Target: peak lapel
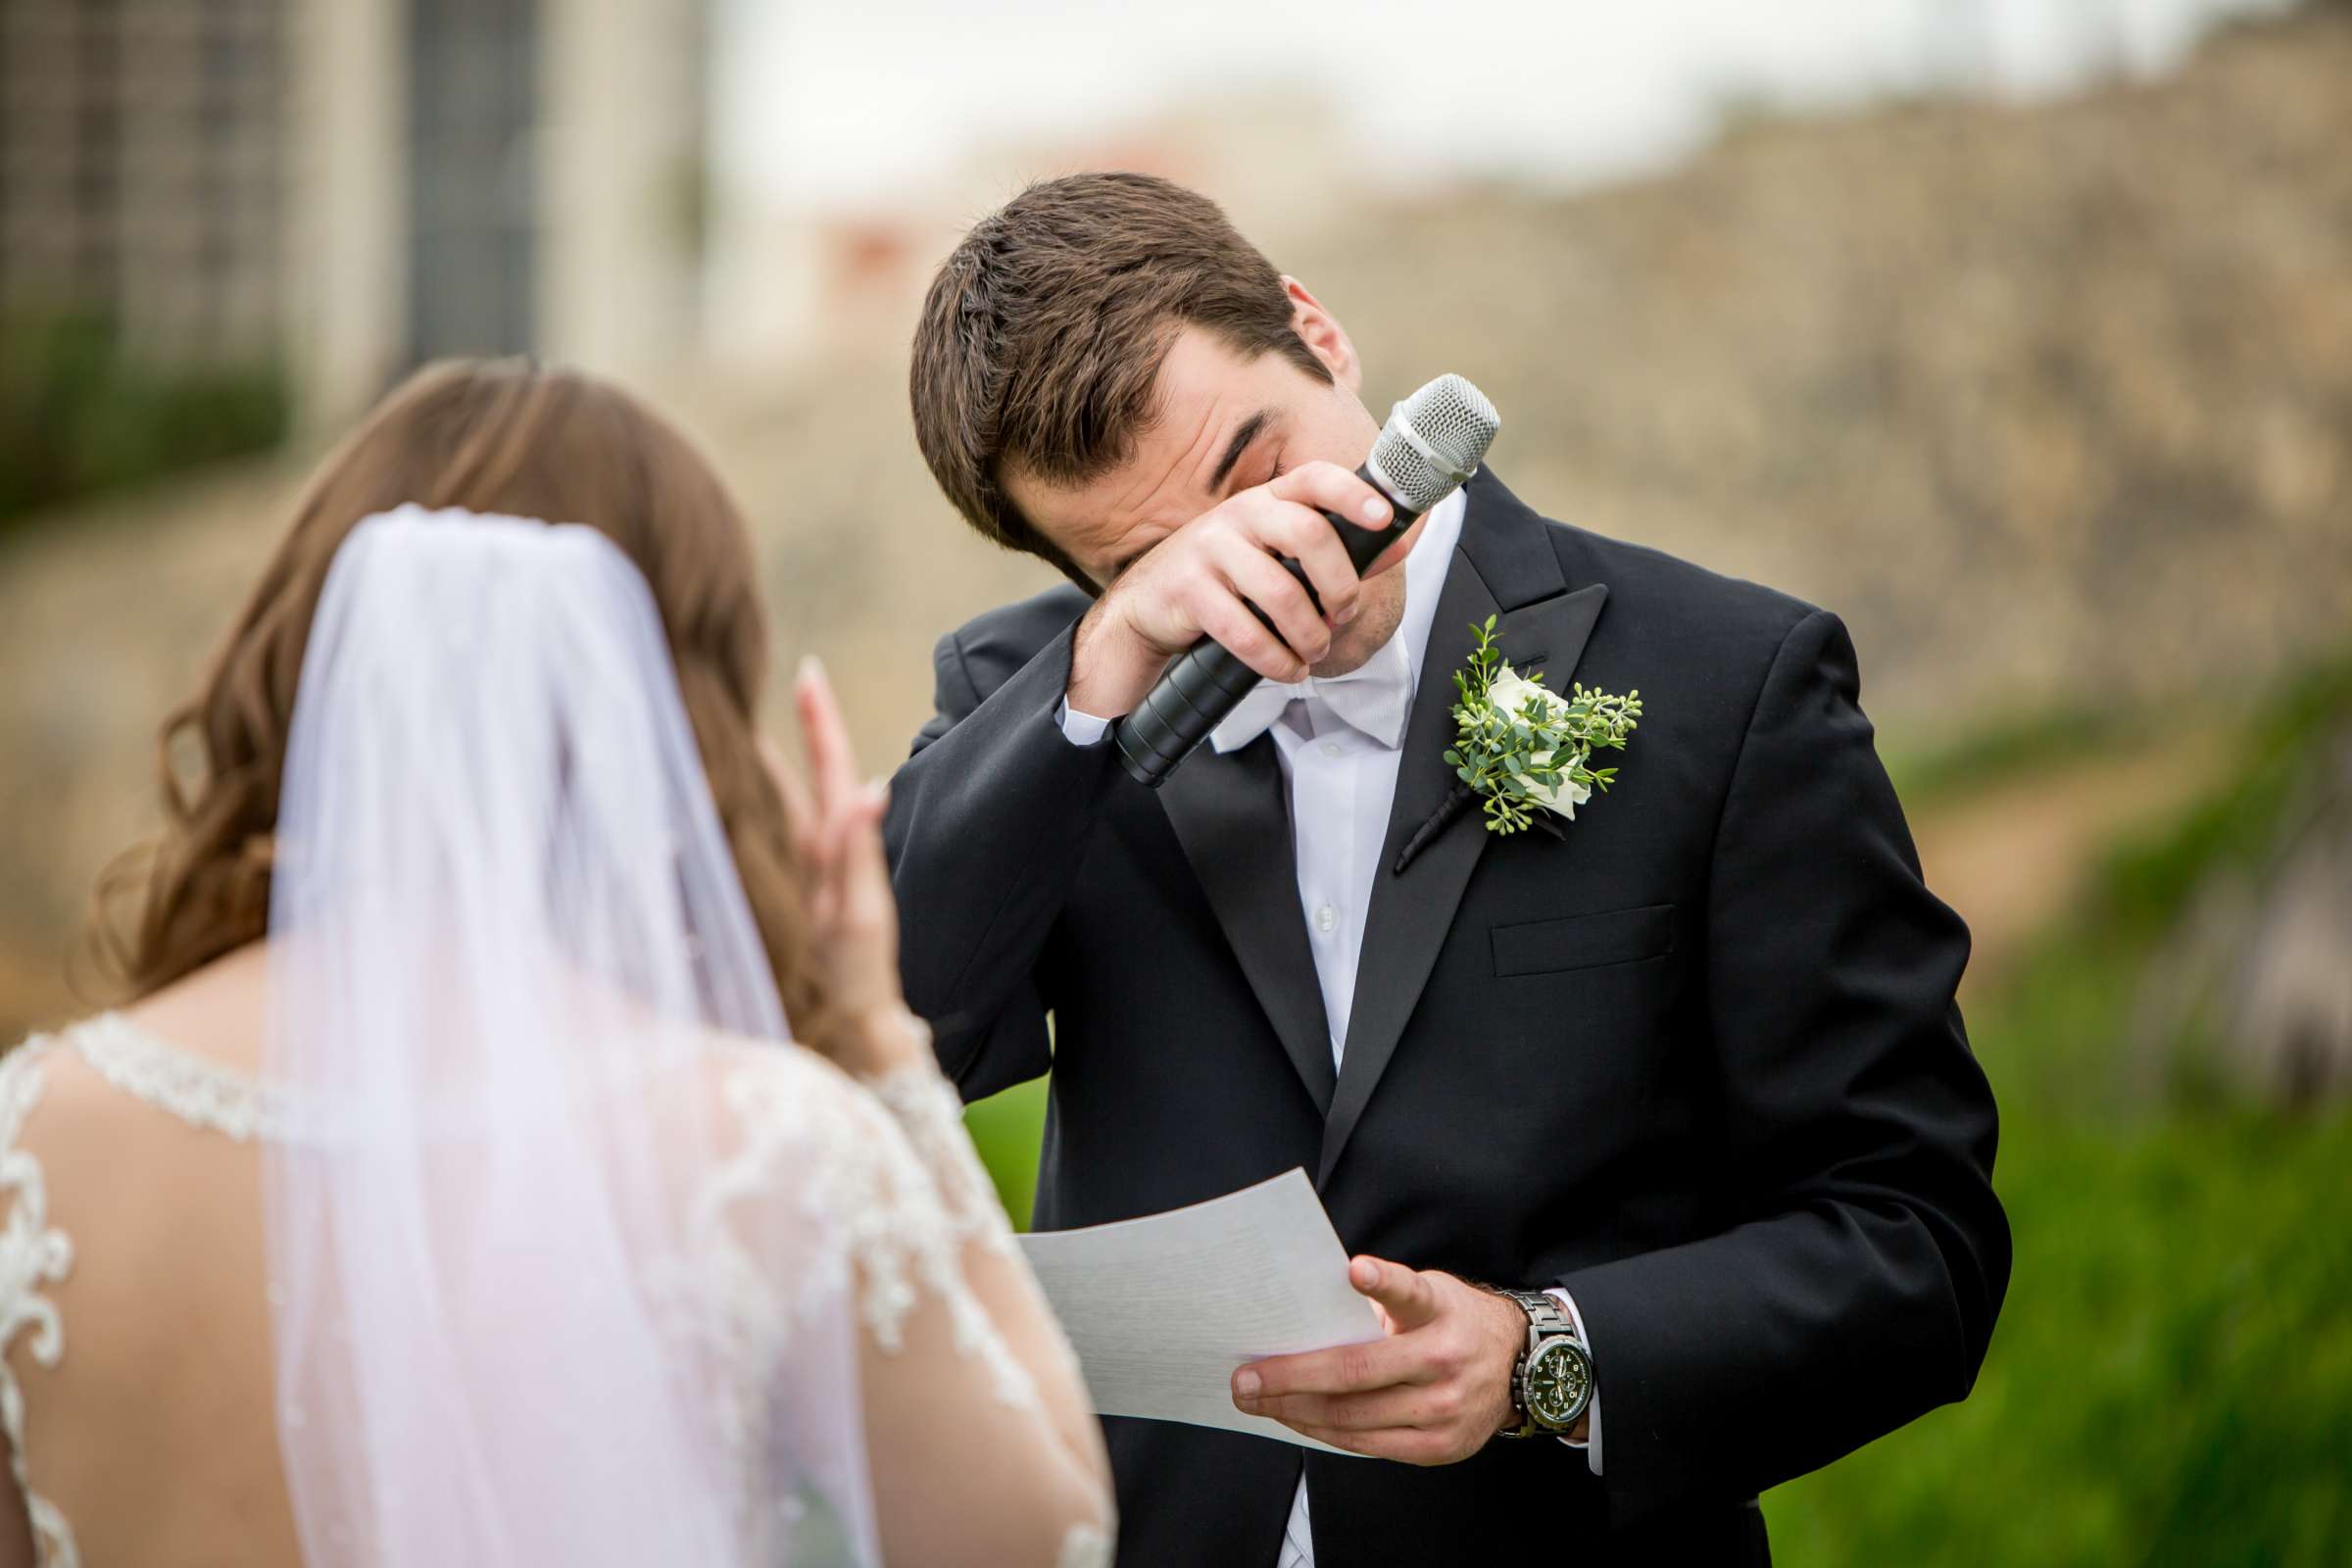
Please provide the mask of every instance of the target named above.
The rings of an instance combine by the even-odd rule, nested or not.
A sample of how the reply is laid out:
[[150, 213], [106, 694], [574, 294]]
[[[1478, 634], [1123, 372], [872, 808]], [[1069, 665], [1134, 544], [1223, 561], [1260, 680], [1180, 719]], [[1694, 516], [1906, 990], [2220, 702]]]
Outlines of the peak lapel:
[[1565, 690], [1602, 608], [1607, 588], [1595, 582], [1569, 593], [1544, 520], [1484, 472], [1473, 481], [1461, 545], [1446, 578], [1418, 680], [1391, 816], [1370, 905], [1348, 1038], [1326, 1122], [1317, 1182], [1328, 1181], [1415, 1008], [1490, 833], [1454, 818], [1476, 815], [1442, 755], [1453, 735], [1454, 672], [1466, 664], [1474, 644], [1470, 627], [1495, 612], [1505, 658], [1521, 668], [1542, 668], [1553, 689]]
[[1286, 790], [1273, 739], [1263, 735], [1247, 747], [1222, 757], [1205, 744], [1164, 781], [1156, 794], [1253, 993], [1321, 1114], [1329, 1114], [1336, 1082], [1330, 1033], [1299, 902]]

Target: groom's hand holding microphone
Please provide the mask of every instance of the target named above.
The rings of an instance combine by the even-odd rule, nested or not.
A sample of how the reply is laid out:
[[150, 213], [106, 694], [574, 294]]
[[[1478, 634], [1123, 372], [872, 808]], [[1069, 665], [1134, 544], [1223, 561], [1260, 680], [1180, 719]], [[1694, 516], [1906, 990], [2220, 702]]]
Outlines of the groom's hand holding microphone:
[[[1234, 495], [1164, 537], [1115, 574], [1076, 630], [1067, 699], [1074, 710], [1109, 719], [1133, 711], [1172, 660], [1206, 634], [1266, 679], [1298, 681], [1329, 653], [1335, 632], [1355, 615], [1361, 580], [1324, 511], [1386, 530], [1396, 510], [1374, 486], [1333, 462], [1311, 462]], [[1391, 548], [1363, 575], [1368, 577], [1393, 568], [1403, 554]], [[1300, 564], [1315, 598], [1280, 563], [1285, 556]], [[1263, 611], [1271, 629], [1252, 611]]]

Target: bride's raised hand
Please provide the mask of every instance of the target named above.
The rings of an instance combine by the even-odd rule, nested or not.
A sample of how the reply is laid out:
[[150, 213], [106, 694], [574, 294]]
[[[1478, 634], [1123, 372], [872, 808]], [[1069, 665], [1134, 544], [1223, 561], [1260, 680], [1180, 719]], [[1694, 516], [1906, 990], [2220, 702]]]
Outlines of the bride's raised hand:
[[859, 782], [846, 724], [822, 667], [812, 659], [803, 662], [793, 693], [808, 767], [804, 779], [770, 748], [766, 756], [788, 809], [808, 910], [810, 955], [828, 1004], [819, 1038], [804, 1041], [859, 1076], [876, 1076], [928, 1055], [927, 1036], [905, 1005], [898, 964], [898, 921], [880, 825], [887, 800], [885, 781]]

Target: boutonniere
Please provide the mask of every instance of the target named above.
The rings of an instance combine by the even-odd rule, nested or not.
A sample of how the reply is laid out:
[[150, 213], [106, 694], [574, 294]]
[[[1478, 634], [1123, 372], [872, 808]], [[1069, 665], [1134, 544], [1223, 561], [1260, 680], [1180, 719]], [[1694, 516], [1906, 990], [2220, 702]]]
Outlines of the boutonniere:
[[1591, 768], [1588, 761], [1598, 750], [1623, 750], [1642, 711], [1638, 690], [1619, 697], [1575, 683], [1570, 694], [1555, 693], [1543, 684], [1544, 675], [1522, 676], [1502, 659], [1492, 615], [1472, 629], [1478, 643], [1466, 668], [1453, 674], [1461, 700], [1452, 710], [1458, 734], [1444, 758], [1463, 784], [1482, 799], [1488, 830], [1505, 835], [1537, 825], [1561, 833], [1553, 817], [1574, 820], [1576, 808], [1611, 786], [1615, 767]]

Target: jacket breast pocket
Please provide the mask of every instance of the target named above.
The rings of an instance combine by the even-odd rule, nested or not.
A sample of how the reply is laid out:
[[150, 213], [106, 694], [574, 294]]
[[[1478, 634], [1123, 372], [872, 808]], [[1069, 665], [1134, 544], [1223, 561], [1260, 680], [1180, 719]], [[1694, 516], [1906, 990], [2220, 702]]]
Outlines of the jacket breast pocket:
[[1495, 975], [1502, 977], [1545, 973], [1630, 963], [1662, 956], [1673, 950], [1675, 906], [1664, 904], [1493, 928], [1491, 932]]

